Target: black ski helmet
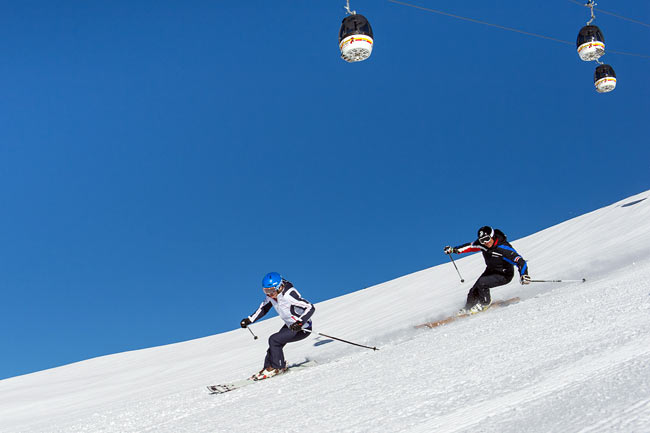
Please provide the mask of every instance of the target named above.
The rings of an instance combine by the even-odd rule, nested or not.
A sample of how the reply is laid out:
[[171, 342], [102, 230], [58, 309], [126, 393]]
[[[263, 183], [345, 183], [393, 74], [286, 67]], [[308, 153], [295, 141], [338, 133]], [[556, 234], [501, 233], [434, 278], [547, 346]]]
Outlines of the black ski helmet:
[[489, 241], [488, 237], [491, 238], [489, 239], [494, 238], [495, 233], [493, 228], [489, 226], [484, 226], [478, 229], [478, 238], [481, 243], [487, 242]]

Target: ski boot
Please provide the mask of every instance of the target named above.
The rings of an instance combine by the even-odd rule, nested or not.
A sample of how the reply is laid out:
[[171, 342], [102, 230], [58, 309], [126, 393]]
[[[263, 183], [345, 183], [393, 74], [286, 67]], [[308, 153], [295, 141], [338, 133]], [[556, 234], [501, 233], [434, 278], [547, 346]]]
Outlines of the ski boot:
[[271, 377], [284, 373], [287, 369], [287, 368], [276, 369], [272, 367], [268, 367], [263, 369], [259, 372], [255, 374], [251, 377], [252, 380], [257, 381], [270, 378]]

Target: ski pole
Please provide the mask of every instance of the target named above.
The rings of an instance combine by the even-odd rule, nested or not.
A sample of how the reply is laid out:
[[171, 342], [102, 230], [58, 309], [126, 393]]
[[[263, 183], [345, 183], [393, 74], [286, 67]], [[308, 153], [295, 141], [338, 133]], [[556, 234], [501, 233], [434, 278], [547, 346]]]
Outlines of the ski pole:
[[548, 280], [532, 280], [531, 278], [530, 282], [543, 282], [541, 283], [550, 282], [561, 282], [559, 283], [566, 282], [586, 282], [586, 278], [581, 278], [583, 279], [568, 279]]
[[258, 335], [257, 337], [253, 332], [250, 327], [245, 328], [249, 330], [249, 331], [253, 336], [256, 341], [258, 339]]
[[461, 280], [461, 283], [464, 283], [464, 280], [461, 275], [459, 271], [451, 254], [448, 254], [449, 257], [457, 272]]
[[349, 344], [360, 347], [371, 349], [374, 351], [380, 350], [376, 347], [372, 347], [363, 345], [345, 340], [335, 337], [320, 333], [315, 332], [308, 329], [302, 329], [303, 331], [311, 333], [314, 333], [321, 336], [335, 340]]

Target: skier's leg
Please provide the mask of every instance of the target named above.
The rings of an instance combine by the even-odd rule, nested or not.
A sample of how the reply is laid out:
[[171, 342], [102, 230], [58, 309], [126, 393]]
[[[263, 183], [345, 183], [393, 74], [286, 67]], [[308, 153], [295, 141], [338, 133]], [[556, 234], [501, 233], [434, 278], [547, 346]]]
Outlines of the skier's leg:
[[[489, 275], [486, 270], [477, 280], [469, 291], [467, 297], [466, 304], [464, 309], [468, 310], [478, 303], [482, 303], [485, 297], [485, 293], [486, 279]], [[488, 291], [488, 297], [489, 295], [489, 289]]]
[[482, 278], [481, 276], [474, 285], [469, 291], [467, 295], [467, 298], [466, 303], [464, 309], [468, 310], [478, 302], [477, 285], [481, 279]]
[[490, 274], [486, 275], [482, 275], [479, 279], [475, 285], [476, 287], [476, 296], [477, 302], [479, 302], [483, 305], [487, 305], [491, 304], [491, 296], [490, 289], [496, 287], [509, 283], [512, 279], [512, 275], [494, 274]]
[[269, 339], [269, 347], [267, 350], [264, 362], [264, 369], [271, 368], [271, 352], [270, 337]]
[[310, 333], [302, 331], [295, 332], [284, 326], [277, 332], [269, 337], [269, 347], [265, 361], [265, 367], [270, 367], [278, 369], [286, 368], [286, 362], [284, 356], [283, 349], [286, 344], [292, 342], [299, 341], [307, 337]]

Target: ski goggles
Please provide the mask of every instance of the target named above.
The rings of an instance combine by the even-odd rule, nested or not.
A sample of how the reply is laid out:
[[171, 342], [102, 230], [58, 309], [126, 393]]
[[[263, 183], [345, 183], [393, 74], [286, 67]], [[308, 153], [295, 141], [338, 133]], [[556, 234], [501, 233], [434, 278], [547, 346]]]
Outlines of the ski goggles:
[[274, 287], [264, 287], [263, 289], [264, 293], [268, 295], [272, 295], [278, 293], [282, 290], [283, 284], [281, 283]]
[[493, 238], [489, 235], [482, 236], [484, 237], [479, 238], [479, 242], [484, 245], [485, 244], [486, 244]]

